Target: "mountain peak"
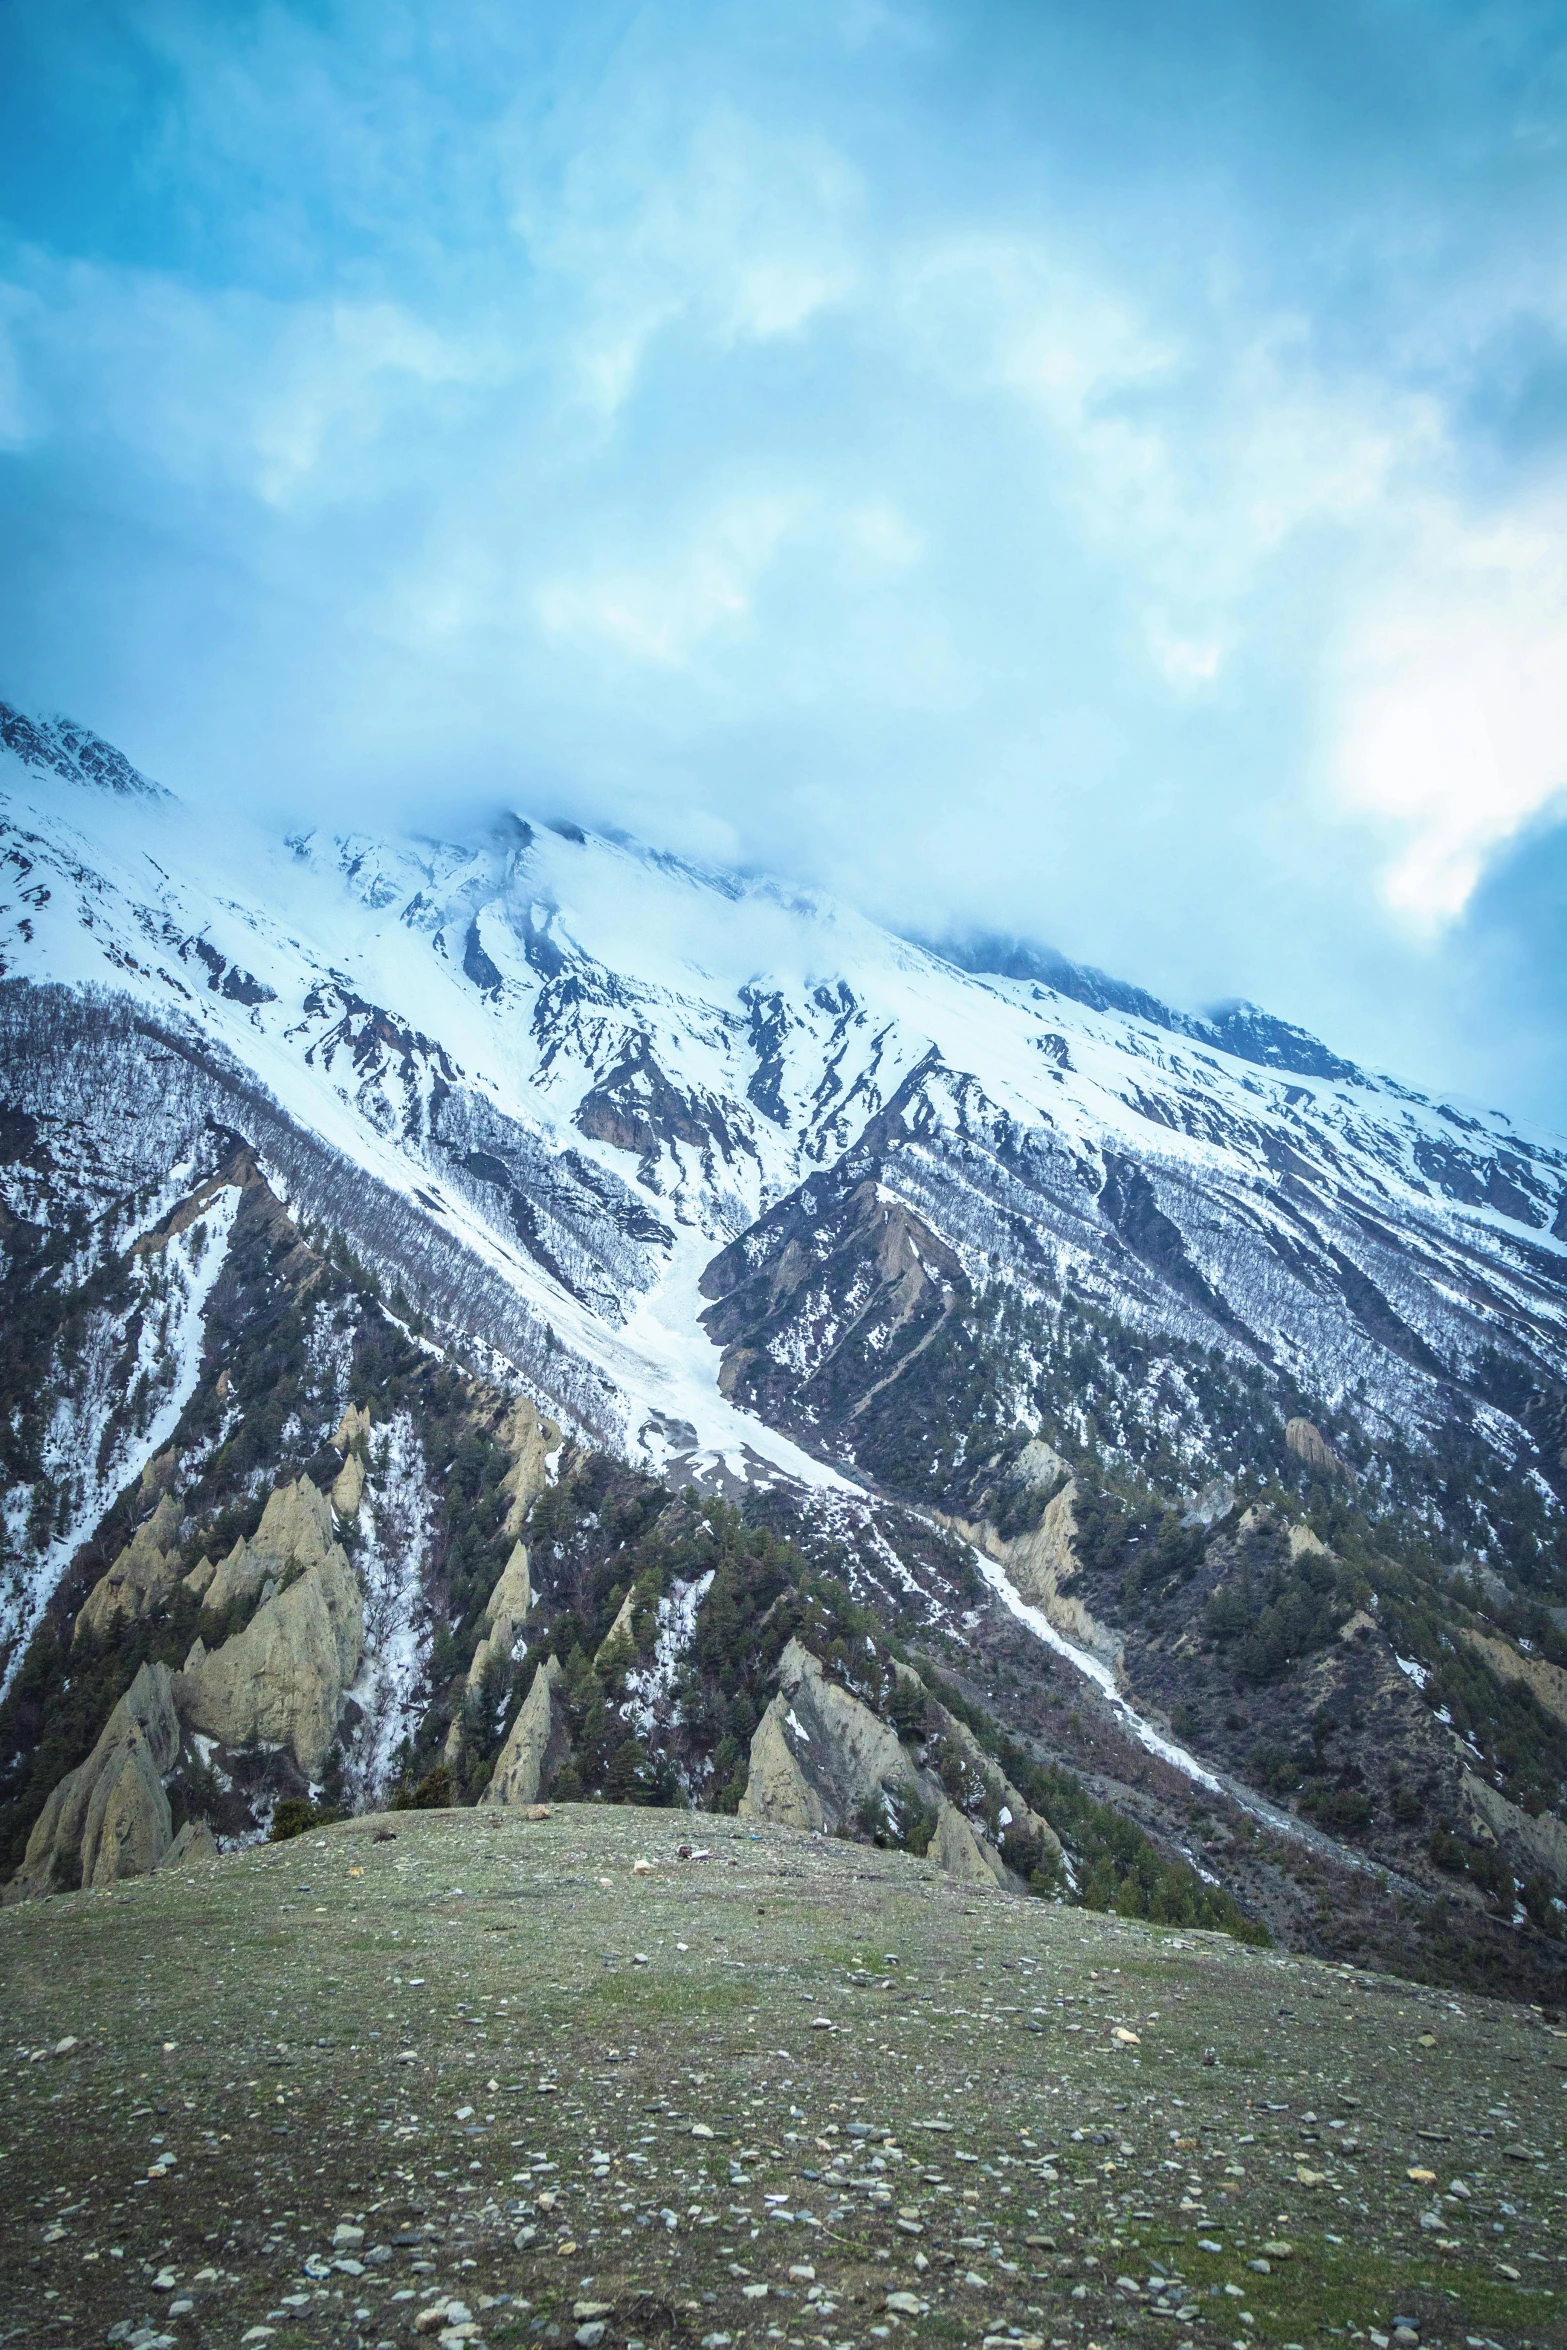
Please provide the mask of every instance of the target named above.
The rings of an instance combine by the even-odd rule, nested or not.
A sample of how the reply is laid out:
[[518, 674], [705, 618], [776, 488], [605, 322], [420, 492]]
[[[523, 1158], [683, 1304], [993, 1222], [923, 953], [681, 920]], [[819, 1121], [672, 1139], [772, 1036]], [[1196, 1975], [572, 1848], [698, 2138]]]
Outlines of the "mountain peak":
[[959, 970], [1044, 985], [1092, 1009], [1136, 1018], [1266, 1068], [1321, 1078], [1365, 1082], [1362, 1072], [1303, 1029], [1283, 1021], [1241, 998], [1210, 1006], [1203, 1014], [1190, 1014], [1171, 1007], [1147, 991], [1093, 967], [1074, 963], [1053, 947], [990, 933], [965, 937], [918, 941]]
[[0, 700], [0, 743], [25, 765], [37, 769], [51, 769], [65, 779], [124, 796], [167, 801], [173, 796], [130, 764], [122, 752], [89, 729], [61, 714], [32, 718]]

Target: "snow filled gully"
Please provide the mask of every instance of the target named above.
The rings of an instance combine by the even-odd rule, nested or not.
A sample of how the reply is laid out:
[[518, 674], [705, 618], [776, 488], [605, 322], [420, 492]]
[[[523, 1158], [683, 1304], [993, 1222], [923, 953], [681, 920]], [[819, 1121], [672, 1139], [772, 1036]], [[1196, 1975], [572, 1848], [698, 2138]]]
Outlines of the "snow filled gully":
[[1401, 1882], [1388, 1869], [1346, 1849], [1305, 1822], [1265, 1802], [1244, 1785], [1208, 1767], [1138, 1713], [1121, 1693], [1110, 1666], [1066, 1638], [1038, 1608], [1022, 1599], [999, 1564], [974, 1545], [968, 1546], [984, 1579], [1011, 1616], [1097, 1687], [1120, 1722], [1142, 1746], [1206, 1791], [1224, 1797], [1276, 1833], [1362, 1874], [1387, 1878], [1390, 1885]]
[[[46, 1462], [56, 1477], [74, 1476], [81, 1498], [71, 1523], [30, 1565], [18, 1567], [0, 1593], [0, 1698], [9, 1690], [39, 1621], [71, 1561], [116, 1498], [168, 1444], [197, 1386], [205, 1340], [204, 1311], [226, 1255], [241, 1192], [227, 1183], [215, 1191], [197, 1219], [145, 1258], [131, 1257], [137, 1300], [130, 1312], [143, 1315], [136, 1365], [127, 1371], [122, 1358], [123, 1327], [100, 1315], [89, 1322], [85, 1374], [80, 1395], [60, 1397], [46, 1444]], [[142, 1432], [127, 1431], [106, 1457], [100, 1457], [101, 1427], [121, 1387], [129, 1386], [139, 1371], [160, 1374], [158, 1402]], [[148, 1269], [153, 1262], [167, 1276], [167, 1292], [155, 1310], [149, 1310]]]

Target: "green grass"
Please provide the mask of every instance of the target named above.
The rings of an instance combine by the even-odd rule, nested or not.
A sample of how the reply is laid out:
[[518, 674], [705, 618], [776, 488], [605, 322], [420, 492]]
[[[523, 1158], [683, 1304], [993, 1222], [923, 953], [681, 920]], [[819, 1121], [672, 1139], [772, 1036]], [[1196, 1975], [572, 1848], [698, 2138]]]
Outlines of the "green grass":
[[[0, 1914], [0, 1999], [10, 2032], [0, 2116], [4, 2310], [18, 2340], [85, 2345], [187, 2297], [192, 2309], [157, 2322], [180, 2343], [233, 2345], [259, 2324], [267, 2342], [411, 2343], [416, 2312], [456, 2296], [494, 2343], [570, 2342], [578, 2299], [609, 2303], [605, 2343], [977, 2343], [1010, 2327], [1049, 2344], [1332, 2345], [1413, 2315], [1426, 2345], [1567, 2343], [1563, 2138], [1567, 2039], [1524, 2011], [1042, 1902], [963, 1890], [910, 1857], [716, 1819], [701, 1824], [711, 1860], [678, 1861], [686, 1816], [578, 1805], [537, 1824], [488, 1813], [395, 1814], [393, 1842], [356, 1820], [198, 1869]], [[1436, 2249], [1418, 2223], [1433, 2194], [1405, 2175], [1425, 2160], [1471, 2199], [1442, 2207], [1455, 2249]], [[365, 2274], [302, 2272], [341, 2221], [364, 2228]], [[880, 2205], [834, 2166], [848, 2147], [890, 2198]], [[894, 2133], [875, 2173], [857, 2123]], [[1262, 2277], [1247, 2265], [1277, 2238], [1294, 2247]], [[1173, 2281], [1166, 2316], [1146, 2288], [1160, 2270]], [[169, 2175], [136, 2185], [161, 2150], [178, 2157]], [[887, 2294], [915, 2294], [920, 2313], [886, 2312]]]

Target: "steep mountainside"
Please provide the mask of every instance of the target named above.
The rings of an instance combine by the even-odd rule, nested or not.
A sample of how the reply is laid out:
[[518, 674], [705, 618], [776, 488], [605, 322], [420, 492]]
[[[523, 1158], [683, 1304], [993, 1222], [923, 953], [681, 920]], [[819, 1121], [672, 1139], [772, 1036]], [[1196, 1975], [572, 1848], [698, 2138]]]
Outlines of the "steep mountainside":
[[[765, 1780], [852, 1832], [918, 1841], [950, 1798], [1004, 1877], [1079, 1890], [1111, 1828], [1057, 1833], [1107, 1798], [1134, 1845], [1290, 1934], [1323, 1934], [1379, 1869], [1490, 1965], [1549, 1966], [1567, 1885], [1567, 1149], [1370, 1074], [1247, 1005], [1201, 1020], [1047, 956], [984, 943], [937, 953], [811, 894], [510, 814], [477, 843], [265, 833], [197, 817], [81, 728], [0, 709], [0, 1238], [5, 1254], [4, 1728], [14, 1860], [68, 1769], [84, 1826], [26, 1863], [39, 1890], [79, 1871], [99, 1777], [239, 1836], [309, 1790], [340, 1803], [443, 1768], [460, 1796], [505, 1783], [733, 1804]], [[851, 1807], [837, 1766], [806, 1796], [771, 1690], [814, 1658], [906, 1751]], [[140, 1667], [169, 1672], [157, 1769], [119, 1759], [158, 1739], [129, 1699]], [[1007, 1811], [1067, 1847], [1009, 1854]]]

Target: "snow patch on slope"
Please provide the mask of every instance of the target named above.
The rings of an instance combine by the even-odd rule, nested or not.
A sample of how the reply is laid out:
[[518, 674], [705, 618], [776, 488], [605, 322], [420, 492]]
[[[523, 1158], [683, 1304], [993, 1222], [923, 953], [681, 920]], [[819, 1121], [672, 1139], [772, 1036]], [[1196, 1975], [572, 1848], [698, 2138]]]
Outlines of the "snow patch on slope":
[[[241, 1195], [236, 1185], [219, 1188], [199, 1219], [161, 1245], [133, 1258], [131, 1272], [136, 1294], [131, 1316], [140, 1315], [135, 1357], [126, 1364], [127, 1319], [101, 1312], [90, 1316], [76, 1380], [61, 1388], [42, 1453], [46, 1473], [71, 1496], [69, 1521], [45, 1549], [11, 1568], [0, 1594], [0, 1697], [8, 1689], [37, 1623], [73, 1557], [119, 1494], [169, 1442], [197, 1384], [203, 1351], [205, 1307], [224, 1260]], [[100, 1441], [128, 1390], [137, 1407], [130, 1425], [105, 1453]], [[15, 1487], [6, 1497], [9, 1534], [20, 1533], [32, 1489]]]
[[432, 1631], [422, 1599], [436, 1529], [437, 1511], [423, 1449], [411, 1415], [401, 1411], [371, 1438], [371, 1476], [360, 1505], [355, 1563], [364, 1597], [365, 1649], [359, 1674], [346, 1695], [362, 1717], [348, 1734], [346, 1782], [357, 1809], [371, 1806], [391, 1785], [400, 1748], [413, 1734], [425, 1706]]

